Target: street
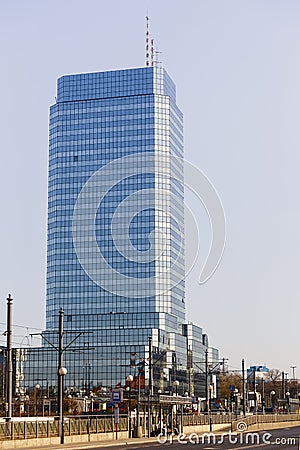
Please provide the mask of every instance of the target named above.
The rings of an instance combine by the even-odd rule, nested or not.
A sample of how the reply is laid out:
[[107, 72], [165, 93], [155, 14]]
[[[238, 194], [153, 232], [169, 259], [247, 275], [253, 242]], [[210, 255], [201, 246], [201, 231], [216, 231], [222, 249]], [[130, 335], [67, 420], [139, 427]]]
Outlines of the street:
[[[290, 428], [282, 428], [257, 432], [251, 431], [243, 433], [221, 434], [206, 434], [198, 435], [194, 433], [188, 436], [161, 437], [154, 440], [153, 438], [149, 441], [143, 440], [139, 443], [136, 439], [124, 441], [119, 444], [116, 441], [104, 442], [97, 444], [68, 444], [61, 446], [39, 447], [40, 450], [54, 450], [58, 449], [73, 450], [77, 449], [80, 450], [99, 450], [99, 448], [112, 447], [116, 450], [123, 449], [128, 446], [132, 450], [145, 448], [148, 450], [166, 447], [171, 447], [175, 450], [195, 448], [195, 445], [198, 449], [207, 450], [219, 449], [230, 450], [248, 449], [247, 448], [264, 450], [272, 448], [288, 450], [300, 449], [300, 443], [299, 439], [300, 433], [300, 427], [292, 427]], [[161, 442], [157, 442], [159, 438]]]

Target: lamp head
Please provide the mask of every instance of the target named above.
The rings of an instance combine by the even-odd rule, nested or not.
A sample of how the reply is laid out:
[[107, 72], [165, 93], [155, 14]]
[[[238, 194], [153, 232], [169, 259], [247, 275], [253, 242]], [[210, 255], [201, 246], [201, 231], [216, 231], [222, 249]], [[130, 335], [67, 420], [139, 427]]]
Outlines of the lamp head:
[[64, 367], [60, 367], [58, 371], [58, 374], [61, 376], [65, 376], [67, 373], [67, 369]]

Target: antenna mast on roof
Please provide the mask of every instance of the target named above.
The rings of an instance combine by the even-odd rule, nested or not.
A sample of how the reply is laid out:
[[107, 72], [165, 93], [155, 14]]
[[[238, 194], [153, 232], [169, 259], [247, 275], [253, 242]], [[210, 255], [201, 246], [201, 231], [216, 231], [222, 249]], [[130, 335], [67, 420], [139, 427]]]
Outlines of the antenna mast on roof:
[[156, 55], [161, 52], [157, 52], [155, 49], [154, 39], [152, 37], [150, 40], [149, 25], [149, 18], [150, 17], [146, 16], [146, 65], [147, 67], [151, 65], [152, 67], [157, 65], [161, 62], [157, 60]]
[[146, 16], [146, 66], [148, 66], [150, 65], [150, 61], [149, 56], [150, 56], [149, 51], [149, 18], [150, 17]]
[[151, 39], [151, 66], [154, 66], [155, 64], [155, 54], [154, 39]]

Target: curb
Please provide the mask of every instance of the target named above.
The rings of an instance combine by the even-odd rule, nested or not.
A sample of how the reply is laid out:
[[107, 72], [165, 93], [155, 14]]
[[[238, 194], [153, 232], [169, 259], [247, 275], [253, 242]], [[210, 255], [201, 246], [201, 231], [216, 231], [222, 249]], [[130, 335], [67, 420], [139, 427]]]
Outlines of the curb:
[[26, 450], [42, 450], [46, 449], [53, 450], [77, 450], [75, 449], [83, 450], [88, 449], [92, 447], [100, 447], [98, 448], [106, 447], [127, 446], [144, 444], [144, 445], [148, 444], [157, 443], [157, 438], [151, 438], [134, 440], [122, 439], [119, 440], [99, 441], [69, 444], [51, 444], [46, 446], [26, 447]]

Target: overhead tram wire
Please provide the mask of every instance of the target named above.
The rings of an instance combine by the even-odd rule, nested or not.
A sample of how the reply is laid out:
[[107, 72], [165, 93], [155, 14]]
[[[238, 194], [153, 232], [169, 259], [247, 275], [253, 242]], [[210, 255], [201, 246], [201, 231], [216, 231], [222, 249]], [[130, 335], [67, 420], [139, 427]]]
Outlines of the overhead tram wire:
[[[38, 328], [29, 326], [23, 326], [15, 324], [12, 325], [12, 326], [17, 328], [21, 328], [29, 330], [35, 330], [39, 331], [42, 330], [40, 331], [44, 330], [42, 328]], [[6, 327], [6, 323], [2, 322], [0, 322], [0, 325], [5, 325]]]

